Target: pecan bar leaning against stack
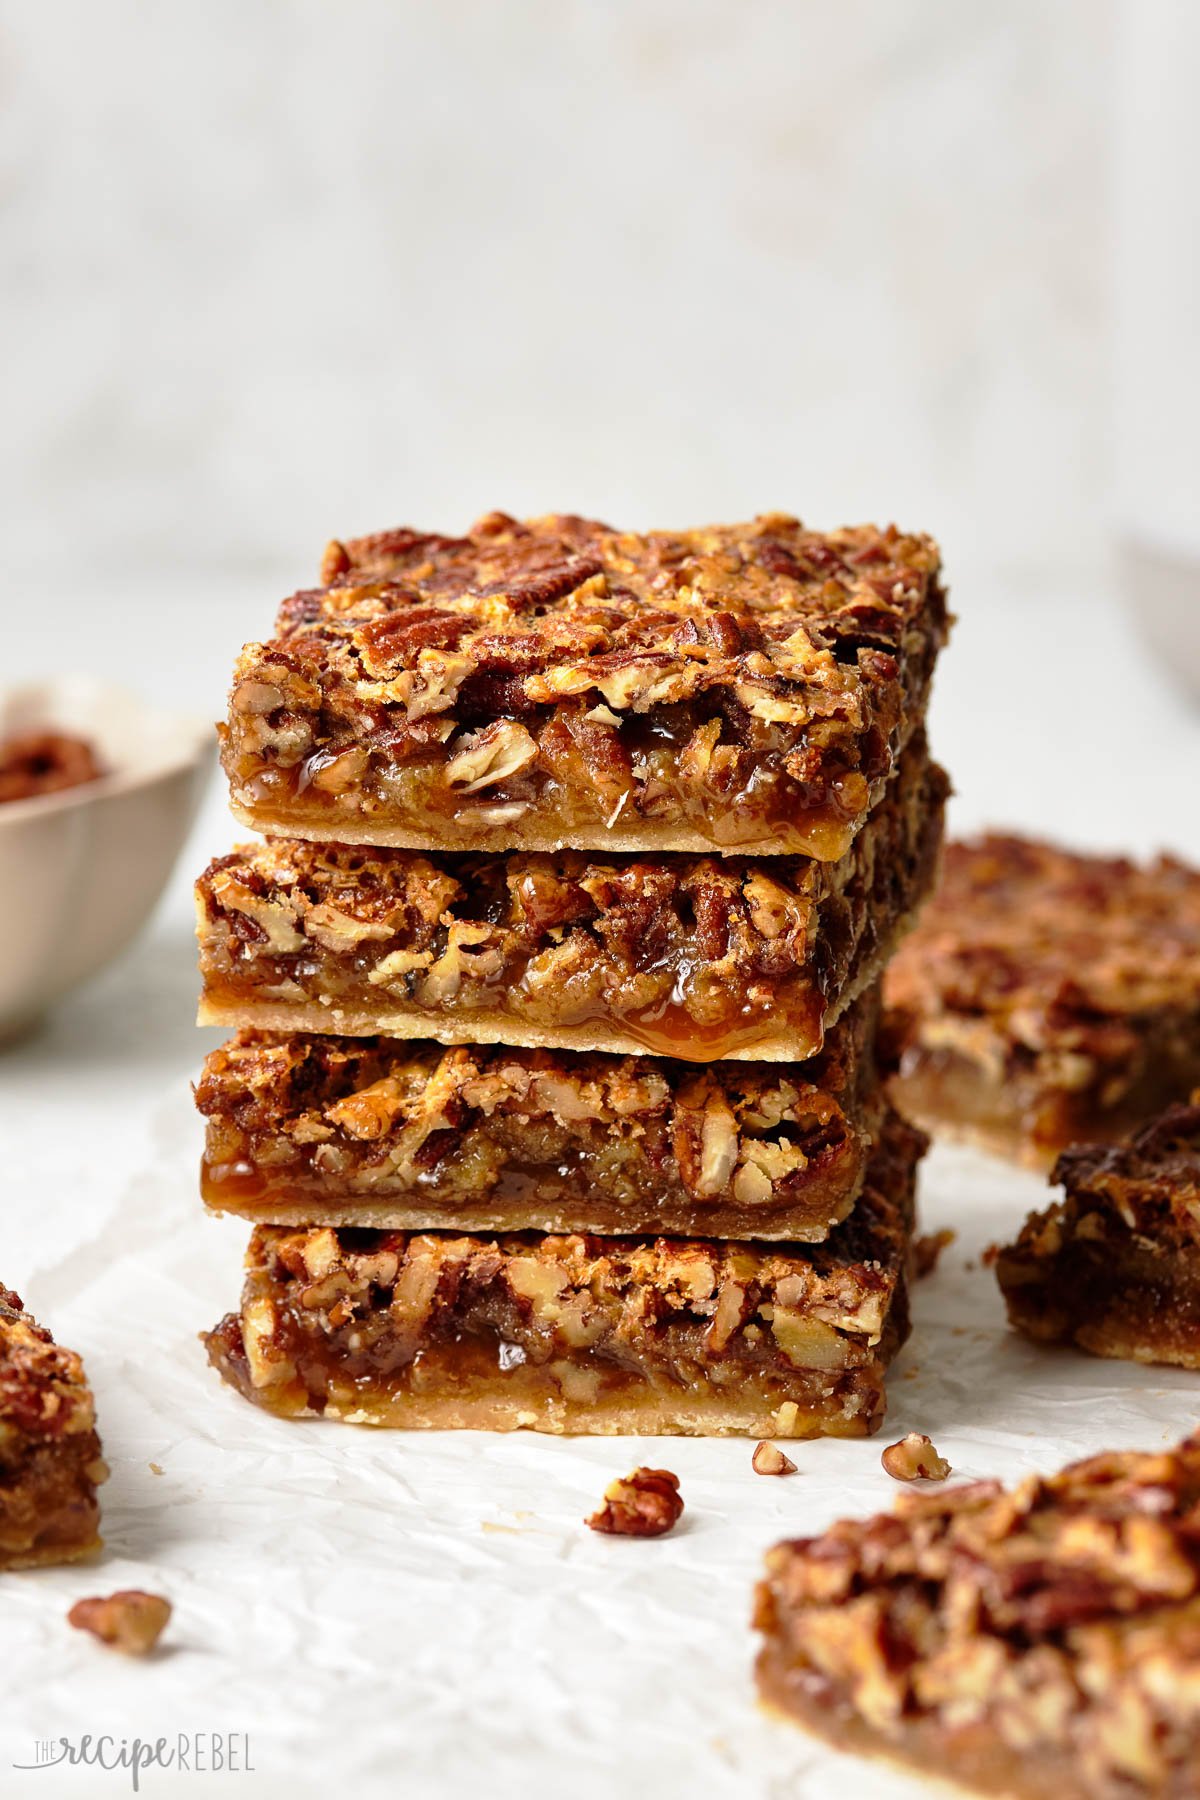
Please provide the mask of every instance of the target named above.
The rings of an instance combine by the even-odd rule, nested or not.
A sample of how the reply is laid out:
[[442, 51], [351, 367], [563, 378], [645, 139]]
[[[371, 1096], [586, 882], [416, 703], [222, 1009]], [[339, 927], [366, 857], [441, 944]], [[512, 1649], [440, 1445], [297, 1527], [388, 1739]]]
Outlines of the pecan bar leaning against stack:
[[196, 1097], [207, 1124], [202, 1190], [207, 1206], [254, 1222], [242, 1305], [209, 1335], [210, 1359], [232, 1385], [270, 1411], [399, 1426], [851, 1436], [880, 1423], [886, 1366], [905, 1337], [916, 1166], [925, 1141], [886, 1108], [875, 1060], [881, 970], [933, 881], [947, 784], [924, 743], [924, 708], [947, 617], [932, 541], [865, 527], [820, 536], [779, 515], [736, 527], [635, 537], [566, 515], [522, 523], [492, 514], [461, 539], [394, 531], [329, 548], [321, 586], [284, 602], [273, 639], [242, 652], [221, 737], [236, 815], [267, 836], [213, 862], [196, 887], [206, 1021], [236, 1034], [209, 1058]]

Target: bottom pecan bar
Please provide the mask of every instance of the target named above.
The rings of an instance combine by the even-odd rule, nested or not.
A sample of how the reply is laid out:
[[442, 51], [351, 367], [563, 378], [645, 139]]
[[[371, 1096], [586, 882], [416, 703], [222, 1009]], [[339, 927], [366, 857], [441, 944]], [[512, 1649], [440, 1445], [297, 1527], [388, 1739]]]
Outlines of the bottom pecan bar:
[[863, 1435], [882, 1421], [885, 1370], [908, 1332], [907, 1284], [916, 1168], [926, 1140], [893, 1116], [884, 1129], [855, 1212], [821, 1246], [759, 1245], [702, 1240], [520, 1235], [491, 1237], [356, 1230], [260, 1228], [252, 1236], [241, 1313], [227, 1317], [207, 1339], [210, 1359], [229, 1382], [266, 1409], [285, 1415], [313, 1413], [374, 1425], [566, 1432], [746, 1433], [761, 1436]]
[[768, 1554], [766, 1578], [758, 1590], [755, 1623], [766, 1639], [757, 1670], [763, 1698], [839, 1747], [895, 1758], [926, 1774], [1017, 1800], [1128, 1800], [1146, 1794], [1183, 1800], [1200, 1792], [1200, 1437], [1166, 1453], [1103, 1453], [1047, 1479], [1032, 1477], [1010, 1492], [991, 1481], [899, 1499], [893, 1512], [864, 1521], [842, 1521], [817, 1537], [782, 1543]]
[[1000, 1252], [995, 1268], [1014, 1327], [1043, 1342], [1074, 1342], [1096, 1355], [1200, 1368], [1200, 1091], [1190, 1104], [1172, 1107], [1123, 1147], [1082, 1146], [1061, 1155], [1051, 1178], [1065, 1187], [1065, 1200], [1029, 1217], [1015, 1243]]
[[18, 1296], [0, 1285], [0, 1570], [77, 1560], [99, 1547], [97, 1487], [108, 1477], [96, 1431], [92, 1398], [78, 1355], [55, 1344], [50, 1334], [25, 1312]]

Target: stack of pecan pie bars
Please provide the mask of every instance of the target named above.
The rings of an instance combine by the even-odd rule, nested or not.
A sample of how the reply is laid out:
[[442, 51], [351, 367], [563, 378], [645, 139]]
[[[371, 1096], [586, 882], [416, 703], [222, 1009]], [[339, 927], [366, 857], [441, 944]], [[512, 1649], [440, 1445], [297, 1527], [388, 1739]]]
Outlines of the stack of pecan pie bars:
[[222, 750], [236, 817], [266, 836], [215, 861], [197, 884], [205, 1021], [236, 1029], [206, 1065], [197, 1096], [208, 1126], [202, 1187], [208, 1207], [253, 1221], [242, 1305], [209, 1335], [210, 1358], [229, 1382], [270, 1411], [407, 1427], [855, 1436], [879, 1424], [887, 1365], [905, 1336], [916, 1166], [925, 1140], [887, 1108], [874, 1064], [880, 973], [935, 874], [946, 782], [925, 748], [924, 709], [948, 615], [931, 540], [868, 527], [818, 534], [776, 514], [743, 526], [637, 536], [564, 515], [523, 523], [492, 514], [461, 539], [394, 531], [329, 547], [319, 587], [285, 601], [271, 642], [247, 646], [237, 665]]

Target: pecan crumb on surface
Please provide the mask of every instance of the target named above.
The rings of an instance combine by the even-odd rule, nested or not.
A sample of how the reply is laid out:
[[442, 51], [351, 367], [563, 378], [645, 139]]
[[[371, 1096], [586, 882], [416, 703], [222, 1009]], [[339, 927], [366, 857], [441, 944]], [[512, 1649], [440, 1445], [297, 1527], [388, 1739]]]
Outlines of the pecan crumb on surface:
[[797, 1465], [776, 1446], [764, 1440], [757, 1444], [752, 1457], [752, 1466], [755, 1472], [761, 1475], [776, 1476], [788, 1475], [796, 1472]]
[[926, 1277], [935, 1272], [943, 1251], [956, 1241], [957, 1233], [952, 1229], [944, 1228], [936, 1232], [918, 1236], [914, 1242], [913, 1251], [915, 1272], [918, 1279]]
[[614, 1481], [605, 1491], [603, 1507], [586, 1519], [589, 1529], [608, 1534], [646, 1537], [662, 1535], [673, 1528], [684, 1510], [677, 1477], [670, 1471], [638, 1467], [625, 1478]]
[[138, 1590], [120, 1590], [106, 1597], [91, 1597], [80, 1600], [68, 1611], [68, 1622], [75, 1628], [89, 1631], [102, 1642], [129, 1655], [142, 1655], [153, 1649], [172, 1615], [172, 1604], [163, 1597]]
[[883, 1468], [894, 1479], [907, 1482], [920, 1480], [943, 1481], [951, 1472], [951, 1465], [938, 1452], [927, 1435], [913, 1432], [883, 1450], [881, 1458]]

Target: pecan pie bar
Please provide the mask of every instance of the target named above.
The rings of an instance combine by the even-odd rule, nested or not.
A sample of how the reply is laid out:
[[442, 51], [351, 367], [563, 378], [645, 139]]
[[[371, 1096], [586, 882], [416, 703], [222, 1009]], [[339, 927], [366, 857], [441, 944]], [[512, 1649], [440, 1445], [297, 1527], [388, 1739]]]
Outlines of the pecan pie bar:
[[820, 1050], [824, 1031], [877, 974], [934, 878], [946, 779], [925, 753], [915, 742], [872, 820], [839, 865], [791, 857], [762, 861], [674, 856], [638, 862], [575, 851], [468, 857], [279, 840], [242, 848], [212, 863], [196, 887], [203, 988], [201, 1022], [274, 1029], [435, 1038], [444, 1042], [498, 1042], [617, 1053], [644, 1050], [698, 1062], [717, 1058], [804, 1060]]
[[25, 1312], [19, 1296], [0, 1285], [0, 1570], [74, 1561], [99, 1548], [97, 1488], [108, 1476], [96, 1430], [93, 1401], [78, 1355], [55, 1344], [51, 1334]]
[[839, 1748], [884, 1756], [973, 1790], [1025, 1800], [1188, 1800], [1200, 1791], [1200, 1443], [1193, 1437], [1171, 1452], [1102, 1454], [1006, 1491], [994, 1480], [901, 1497], [890, 1514], [836, 1524], [821, 1535], [779, 1544], [769, 1555], [754, 1620], [765, 1639], [757, 1669], [763, 1698]]
[[821, 1057], [806, 1065], [718, 1063], [709, 1067], [580, 1053], [438, 1046], [390, 1039], [242, 1033], [208, 1057], [196, 1096], [207, 1123], [202, 1192], [209, 1207], [264, 1223], [386, 1227], [411, 1230], [588, 1232], [820, 1240], [849, 1212], [861, 1185], [878, 1107], [873, 1054], [878, 995], [874, 989], [834, 1026]]
[[268, 834], [466, 850], [589, 848], [641, 852], [795, 853], [835, 861], [844, 855], [924, 710], [932, 669], [948, 623], [937, 549], [930, 538], [864, 526], [820, 534], [777, 514], [744, 525], [638, 536], [568, 515], [523, 522], [493, 513], [459, 539], [398, 530], [329, 546], [319, 587], [283, 602], [271, 642], [246, 646], [235, 670], [222, 752], [237, 817]]
[[283, 1416], [313, 1414], [378, 1426], [605, 1433], [654, 1432], [767, 1436], [859, 1436], [876, 1429], [883, 1415], [885, 1371], [908, 1330], [907, 1284], [916, 1165], [925, 1140], [893, 1117], [883, 1135], [857, 1207], [825, 1244], [805, 1248], [707, 1240], [519, 1235], [499, 1237], [258, 1226], [251, 1239], [241, 1311], [226, 1318], [208, 1337], [209, 1358], [228, 1381], [256, 1403]]
[[1071, 1143], [1116, 1140], [1200, 1084], [1200, 873], [1166, 857], [1142, 868], [1127, 860], [1082, 855], [1008, 835], [948, 845], [940, 888], [887, 974], [888, 1038], [900, 1067], [893, 1091], [898, 1105], [928, 1128], [968, 1137], [998, 1152], [1043, 1167]]
[[1073, 1342], [1097, 1355], [1200, 1368], [1200, 1091], [1190, 1104], [1177, 1104], [1122, 1146], [1080, 1146], [1061, 1155], [1051, 1178], [1065, 1188], [1065, 1200], [1029, 1217], [1015, 1243], [1000, 1252], [995, 1267], [1013, 1326], [1042, 1341]]

